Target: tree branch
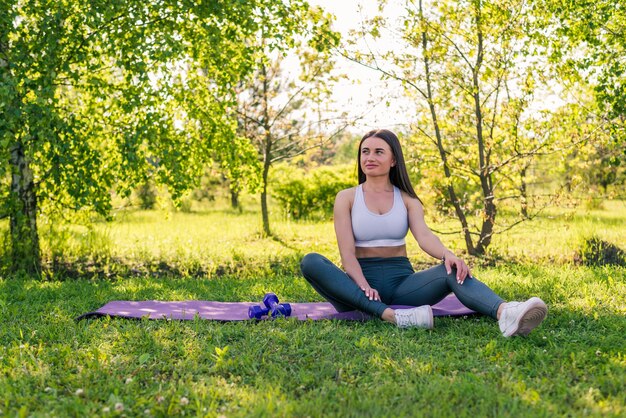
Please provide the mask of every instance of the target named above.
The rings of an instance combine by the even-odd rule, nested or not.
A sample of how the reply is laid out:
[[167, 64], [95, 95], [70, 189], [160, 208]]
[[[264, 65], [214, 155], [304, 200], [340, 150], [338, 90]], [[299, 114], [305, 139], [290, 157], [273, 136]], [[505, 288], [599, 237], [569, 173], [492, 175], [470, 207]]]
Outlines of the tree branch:
[[580, 144], [588, 140], [597, 130], [601, 129], [601, 125], [600, 127], [596, 127], [593, 131], [577, 141], [573, 142], [567, 146], [559, 148], [555, 148], [547, 152], [540, 152], [538, 151], [548, 146], [549, 144], [544, 143], [534, 149], [533, 150], [521, 153], [519, 152], [497, 165], [492, 166], [491, 173], [494, 173], [509, 164], [513, 161], [520, 159], [538, 155], [544, 156], [549, 155], [563, 151], [563, 150], [578, 146]]
[[466, 62], [471, 71], [474, 71], [474, 67], [467, 57], [466, 56], [460, 49], [456, 43], [444, 32], [437, 32], [436, 28], [432, 27], [432, 25], [427, 21], [427, 25], [430, 26], [440, 35], [446, 39], [453, 47], [458, 53], [461, 58]]
[[306, 84], [304, 84], [291, 96], [285, 104], [278, 112], [273, 119], [269, 125], [270, 127], [274, 125], [274, 124], [283, 113], [288, 107], [293, 100], [306, 88]]
[[427, 94], [415, 83], [405, 78], [398, 76], [395, 74], [381, 68], [374, 58], [375, 65], [365, 63], [342, 52], [339, 52], [343, 57], [349, 60], [365, 67], [379, 72], [388, 77], [400, 82], [408, 84], [412, 87], [425, 98], [428, 98]]

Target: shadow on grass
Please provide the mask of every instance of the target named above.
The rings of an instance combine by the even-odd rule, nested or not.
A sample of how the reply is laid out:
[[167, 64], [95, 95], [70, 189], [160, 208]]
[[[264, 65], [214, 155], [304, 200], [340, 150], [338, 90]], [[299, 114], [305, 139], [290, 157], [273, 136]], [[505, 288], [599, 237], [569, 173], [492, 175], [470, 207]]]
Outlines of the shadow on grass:
[[[153, 272], [135, 272], [130, 275], [115, 274], [107, 276], [99, 272], [84, 275], [79, 271], [74, 271], [69, 275], [58, 275], [59, 280], [7, 279], [0, 281], [0, 313], [7, 309], [18, 315], [28, 312], [38, 316], [52, 311], [71, 318], [96, 309], [113, 300], [154, 300], [171, 301], [194, 300], [237, 301], [260, 301], [266, 292], [275, 292], [282, 301], [297, 302], [320, 301], [324, 300], [308, 284], [299, 272], [299, 257], [288, 256], [273, 259], [256, 269], [246, 266], [235, 267], [209, 276], [183, 274], [173, 269], [164, 270], [157, 274]], [[626, 305], [626, 269], [619, 267], [593, 267], [559, 266], [553, 267], [530, 264], [512, 264], [484, 270], [485, 281], [506, 300], [522, 300], [531, 296], [540, 296], [550, 306], [550, 318], [554, 313], [561, 316], [573, 310], [602, 316], [611, 315], [624, 321], [623, 311]]]
[[[82, 279], [120, 279], [138, 277], [147, 277], [158, 279], [177, 277], [181, 278], [204, 279], [212, 279], [227, 276], [239, 276], [285, 274], [299, 274], [299, 264], [302, 254], [296, 253], [288, 256], [272, 256], [264, 260], [245, 259], [241, 257], [233, 257], [230, 261], [219, 264], [212, 264], [210, 259], [206, 263], [192, 262], [179, 263], [171, 260], [160, 260], [136, 261], [115, 257], [82, 258], [69, 261], [57, 258], [44, 265], [43, 280], [60, 281]], [[295, 251], [296, 249], [285, 244], [278, 239], [274, 239], [283, 245]]]
[[[282, 300], [294, 302], [319, 301], [323, 300], [306, 282], [299, 272], [299, 257], [289, 256], [274, 259], [255, 270], [246, 265], [245, 274], [239, 274], [239, 268], [234, 268], [209, 276], [182, 274], [177, 270], [168, 268], [156, 274], [152, 272], [134, 272], [130, 275], [115, 274], [108, 276], [98, 272], [86, 275], [74, 269], [69, 275], [58, 275], [59, 280], [11, 279], [0, 280], [0, 292], [7, 303], [27, 303], [35, 306], [39, 303], [54, 304], [59, 308], [76, 303], [81, 305], [105, 303], [112, 300], [205, 300], [228, 301], [253, 301], [262, 298], [263, 294], [270, 291], [277, 293]], [[555, 309], [574, 303], [583, 310], [612, 309], [617, 312], [624, 307], [626, 296], [626, 270], [622, 267], [578, 267], [574, 266], [546, 267], [532, 264], [500, 266], [483, 272], [486, 280], [495, 291], [507, 300], [519, 300], [525, 297], [539, 296]], [[608, 305], [603, 299], [611, 301]]]
[[12, 277], [0, 281], [0, 300], [0, 313], [3, 306], [11, 307], [11, 312], [22, 315], [28, 312], [38, 316], [51, 312], [73, 318], [87, 312], [92, 311], [113, 300], [154, 300], [171, 301], [194, 300], [235, 301], [261, 301], [266, 292], [275, 292], [282, 301], [308, 301], [321, 299], [302, 277], [299, 271], [300, 257], [291, 255], [283, 257], [275, 257], [259, 266], [242, 263], [219, 268], [212, 274], [195, 272], [191, 275], [188, 270], [181, 271], [161, 263], [154, 266], [143, 266], [142, 270], [136, 269], [131, 271], [129, 266], [120, 262], [77, 267], [74, 265], [56, 269], [55, 274], [44, 280], [21, 277]]

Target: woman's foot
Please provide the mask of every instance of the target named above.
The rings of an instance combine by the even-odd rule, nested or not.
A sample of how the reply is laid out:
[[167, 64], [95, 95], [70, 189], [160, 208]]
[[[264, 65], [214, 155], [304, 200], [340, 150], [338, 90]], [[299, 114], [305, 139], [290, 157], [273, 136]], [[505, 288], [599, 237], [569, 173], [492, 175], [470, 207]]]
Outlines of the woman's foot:
[[394, 311], [395, 315], [395, 322], [398, 327], [401, 328], [415, 327], [431, 329], [433, 328], [433, 315], [431, 306], [427, 305], [424, 305], [419, 307], [408, 309], [397, 309]]
[[517, 335], [526, 336], [546, 318], [547, 314], [547, 305], [539, 298], [533, 297], [524, 302], [511, 302], [505, 303], [498, 321], [500, 329], [505, 337], [515, 336]]

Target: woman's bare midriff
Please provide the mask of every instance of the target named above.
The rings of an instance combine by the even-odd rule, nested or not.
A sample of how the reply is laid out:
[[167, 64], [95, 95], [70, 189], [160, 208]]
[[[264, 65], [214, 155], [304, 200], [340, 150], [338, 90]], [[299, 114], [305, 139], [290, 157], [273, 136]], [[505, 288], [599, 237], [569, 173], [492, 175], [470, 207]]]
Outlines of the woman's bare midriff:
[[406, 245], [401, 246], [387, 247], [355, 247], [355, 252], [356, 258], [389, 257], [407, 257]]

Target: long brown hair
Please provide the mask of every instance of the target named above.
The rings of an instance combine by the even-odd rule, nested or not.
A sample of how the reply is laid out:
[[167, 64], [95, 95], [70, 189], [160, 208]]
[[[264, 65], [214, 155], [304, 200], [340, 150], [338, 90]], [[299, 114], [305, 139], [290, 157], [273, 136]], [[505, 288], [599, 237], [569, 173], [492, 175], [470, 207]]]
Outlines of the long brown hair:
[[398, 137], [391, 131], [384, 129], [379, 129], [370, 131], [364, 135], [359, 144], [357, 157], [358, 175], [358, 183], [361, 184], [366, 181], [366, 176], [362, 169], [360, 164], [361, 148], [363, 141], [371, 137], [379, 138], [385, 141], [390, 147], [396, 162], [396, 163], [391, 169], [389, 175], [391, 183], [412, 197], [421, 201], [416, 194], [410, 181], [403, 155], [401, 146]]

